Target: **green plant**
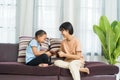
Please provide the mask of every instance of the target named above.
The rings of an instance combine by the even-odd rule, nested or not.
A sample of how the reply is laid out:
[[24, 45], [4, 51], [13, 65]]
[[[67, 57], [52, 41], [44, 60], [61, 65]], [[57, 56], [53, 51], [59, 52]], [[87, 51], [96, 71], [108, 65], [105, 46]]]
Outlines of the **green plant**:
[[112, 24], [110, 24], [106, 16], [101, 16], [100, 20], [99, 25], [94, 25], [93, 28], [94, 31], [98, 36], [100, 40], [102, 45], [103, 53], [104, 57], [106, 58], [110, 65], [111, 64], [115, 64], [119, 62], [117, 60], [120, 55], [120, 22], [116, 21], [113, 21]]

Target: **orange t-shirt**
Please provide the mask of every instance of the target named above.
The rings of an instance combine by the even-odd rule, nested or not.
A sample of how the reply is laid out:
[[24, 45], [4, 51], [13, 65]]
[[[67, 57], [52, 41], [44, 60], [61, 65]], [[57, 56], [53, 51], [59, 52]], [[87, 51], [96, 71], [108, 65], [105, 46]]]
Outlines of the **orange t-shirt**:
[[[65, 39], [62, 41], [60, 50], [64, 52], [65, 53], [76, 55], [77, 55], [77, 52], [80, 51], [81, 53], [81, 49], [80, 44], [78, 40], [78, 39], [73, 36], [72, 37], [70, 40]], [[65, 57], [65, 61], [72, 61], [74, 59], [66, 58]]]

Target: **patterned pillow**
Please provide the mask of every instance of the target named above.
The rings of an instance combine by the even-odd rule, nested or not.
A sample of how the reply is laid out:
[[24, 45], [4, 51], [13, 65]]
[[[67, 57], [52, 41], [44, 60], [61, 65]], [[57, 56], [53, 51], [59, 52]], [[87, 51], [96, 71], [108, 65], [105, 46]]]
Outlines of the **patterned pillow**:
[[52, 51], [56, 51], [60, 49], [61, 43], [62, 40], [58, 38], [50, 38], [50, 50]]
[[[20, 37], [19, 38], [19, 51], [18, 58], [18, 62], [25, 63], [25, 59], [26, 55], [25, 52], [26, 54], [26, 48], [31, 40], [33, 39], [33, 37], [27, 36], [22, 36]], [[49, 39], [47, 38], [45, 42], [41, 44], [41, 50], [48, 50], [49, 48]]]
[[49, 38], [48, 38], [42, 43], [41, 44], [40, 50], [42, 51], [43, 50], [49, 50]]
[[60, 59], [57, 57], [58, 53], [57, 53], [59, 50], [61, 45], [62, 39], [58, 38], [50, 38], [50, 52], [54, 54], [51, 58], [51, 62], [55, 62], [53, 61]]
[[32, 37], [26, 36], [23, 36], [19, 37], [19, 49], [18, 58], [18, 62], [25, 63], [25, 58], [26, 48], [28, 44], [30, 41], [31, 39], [32, 41]]

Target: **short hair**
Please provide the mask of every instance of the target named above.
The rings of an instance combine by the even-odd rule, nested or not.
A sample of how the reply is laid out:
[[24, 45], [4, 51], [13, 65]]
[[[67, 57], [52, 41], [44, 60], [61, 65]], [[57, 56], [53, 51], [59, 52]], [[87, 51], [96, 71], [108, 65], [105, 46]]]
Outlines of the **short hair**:
[[48, 34], [43, 30], [39, 30], [35, 33], [35, 37], [42, 36], [46, 34]]
[[64, 23], [60, 25], [59, 29], [60, 31], [64, 30], [68, 30], [70, 35], [72, 35], [74, 31], [73, 28], [72, 24], [69, 22], [64, 22]]

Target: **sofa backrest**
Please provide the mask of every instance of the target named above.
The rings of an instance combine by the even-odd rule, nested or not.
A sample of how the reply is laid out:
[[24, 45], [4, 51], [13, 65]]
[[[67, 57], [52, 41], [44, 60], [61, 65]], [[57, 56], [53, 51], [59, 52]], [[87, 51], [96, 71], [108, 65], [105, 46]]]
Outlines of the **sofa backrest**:
[[0, 62], [16, 62], [17, 60], [18, 54], [18, 50], [19, 46], [20, 45], [16, 44], [2, 43], [0, 43]]

